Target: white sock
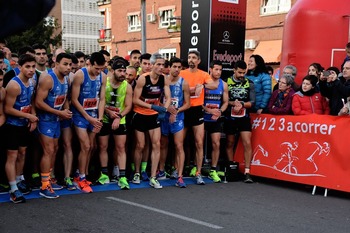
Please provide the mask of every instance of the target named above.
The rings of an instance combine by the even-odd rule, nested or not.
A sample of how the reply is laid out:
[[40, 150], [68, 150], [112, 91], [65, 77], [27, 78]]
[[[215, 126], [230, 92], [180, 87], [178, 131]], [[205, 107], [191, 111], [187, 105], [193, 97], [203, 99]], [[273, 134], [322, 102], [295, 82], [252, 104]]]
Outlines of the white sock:
[[11, 191], [12, 192], [16, 191], [17, 189], [18, 191], [17, 182], [15, 181], [10, 181], [9, 183]]
[[113, 171], [113, 176], [118, 176], [119, 178], [120, 174], [119, 167], [118, 166], [114, 166]]
[[20, 176], [16, 176], [16, 183], [20, 183], [18, 182], [22, 181], [21, 176], [20, 174]]

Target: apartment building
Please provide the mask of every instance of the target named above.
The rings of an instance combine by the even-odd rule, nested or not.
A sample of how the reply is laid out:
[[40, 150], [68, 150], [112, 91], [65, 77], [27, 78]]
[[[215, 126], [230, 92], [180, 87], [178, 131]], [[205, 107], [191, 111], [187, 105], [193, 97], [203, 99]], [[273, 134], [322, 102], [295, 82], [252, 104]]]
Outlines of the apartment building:
[[[247, 0], [246, 34], [245, 47], [245, 60], [247, 60], [251, 54], [259, 54], [263, 56], [267, 63], [275, 66], [279, 64], [281, 57], [283, 26], [286, 15], [293, 5], [298, 0]], [[100, 33], [99, 43], [101, 47], [109, 51], [113, 55], [125, 56], [133, 49], [141, 49], [141, 0], [98, 0], [97, 2], [101, 13], [104, 17], [104, 26]], [[159, 51], [167, 57], [174, 55], [180, 56], [181, 7], [181, 0], [171, 0], [167, 1], [159, 0], [153, 1], [146, 1], [146, 8], [147, 20], [146, 24], [147, 52], [153, 53]]]
[[[104, 26], [100, 32], [100, 36], [99, 40], [100, 46], [110, 52], [112, 56], [117, 55], [125, 57], [129, 54], [131, 50], [136, 49], [141, 50], [142, 46], [141, 27], [141, 0], [97, 0], [100, 12], [105, 17]], [[151, 53], [159, 52], [167, 58], [174, 56], [179, 56], [180, 49], [181, 13], [181, 0], [157, 0], [153, 1], [145, 1], [146, 17], [146, 45], [147, 51], [141, 51]]]
[[258, 54], [262, 56], [267, 64], [277, 67], [281, 60], [283, 28], [286, 15], [297, 0], [247, 0], [246, 32], [245, 45], [245, 60], [247, 61], [252, 54]]
[[61, 27], [62, 33], [62, 48], [69, 51], [74, 52], [79, 50], [87, 54], [100, 50], [100, 46], [98, 42], [99, 35], [98, 33], [99, 29], [103, 28], [104, 24], [104, 17], [99, 11], [96, 0], [56, 0], [56, 4], [52, 11], [50, 12], [49, 16], [54, 17], [58, 19], [58, 23]]

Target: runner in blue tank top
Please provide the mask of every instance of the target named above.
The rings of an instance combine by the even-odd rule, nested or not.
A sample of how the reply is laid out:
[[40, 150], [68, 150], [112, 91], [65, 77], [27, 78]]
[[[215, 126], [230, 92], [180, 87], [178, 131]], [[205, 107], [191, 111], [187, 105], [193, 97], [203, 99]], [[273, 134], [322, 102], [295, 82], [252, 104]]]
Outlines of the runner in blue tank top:
[[[71, 191], [76, 189], [76, 187], [73, 183], [71, 177], [72, 168], [73, 164], [73, 151], [72, 147], [73, 131], [72, 126], [73, 126], [72, 122], [72, 118], [63, 120], [60, 121], [61, 133], [62, 144], [63, 150], [63, 154], [64, 176], [64, 185], [66, 186], [67, 190]], [[70, 73], [68, 76], [68, 91], [67, 100], [69, 108], [70, 110], [71, 106], [71, 86], [74, 75], [75, 74], [77, 70], [73, 71], [74, 65], [74, 55], [72, 55], [72, 68]]]
[[60, 197], [53, 191], [62, 189], [63, 187], [51, 181], [50, 176], [50, 171], [53, 167], [55, 163], [55, 159], [58, 148], [58, 142], [60, 135], [60, 120], [65, 119], [69, 119], [72, 117], [72, 113], [69, 109], [67, 98], [68, 90], [68, 76], [70, 72], [72, 62], [71, 55], [66, 53], [61, 53], [56, 57], [55, 68], [47, 73], [45, 72], [40, 75], [35, 102], [39, 119], [38, 127], [40, 142], [43, 149], [43, 154], [40, 165], [41, 169], [41, 179], [42, 185], [39, 194], [47, 198], [55, 198]]
[[205, 111], [204, 116], [204, 120], [206, 133], [210, 135], [212, 143], [211, 164], [211, 169], [208, 178], [212, 179], [215, 183], [221, 182], [221, 180], [217, 173], [217, 165], [220, 153], [220, 140], [222, 128], [222, 122], [221, 120], [222, 114], [226, 109], [228, 105], [228, 88], [227, 84], [220, 79], [222, 71], [222, 63], [219, 61], [212, 61], [210, 64], [210, 75], [213, 82], [218, 84], [218, 88], [213, 90], [205, 89], [204, 101], [204, 105], [203, 107]]
[[6, 93], [4, 111], [7, 115], [6, 130], [7, 160], [6, 165], [6, 174], [11, 188], [10, 195], [10, 200], [15, 203], [25, 202], [25, 199], [22, 194], [28, 194], [31, 190], [24, 181], [23, 170], [25, 159], [26, 149], [29, 143], [30, 131], [32, 131], [36, 128], [38, 119], [36, 116], [34, 107], [32, 107], [32, 97], [35, 85], [32, 81], [32, 78], [35, 72], [35, 59], [32, 55], [24, 54], [19, 59], [20, 73], [9, 82], [6, 88]]
[[88, 193], [92, 192], [90, 185], [92, 183], [86, 180], [86, 174], [88, 174], [88, 167], [91, 154], [94, 147], [95, 137], [102, 127], [102, 121], [104, 113], [105, 101], [106, 75], [102, 72], [105, 67], [105, 59], [102, 53], [96, 52], [91, 54], [90, 63], [87, 68], [83, 68], [75, 73], [72, 85], [72, 102], [73, 122], [80, 145], [80, 149], [78, 161], [78, 170], [74, 180], [78, 188], [84, 192]]
[[158, 179], [165, 178], [165, 164], [168, 151], [168, 135], [173, 133], [175, 148], [175, 161], [174, 163], [176, 170], [174, 170], [172, 174], [172, 178], [176, 178], [177, 180], [175, 185], [181, 188], [187, 187], [182, 178], [185, 156], [183, 145], [184, 137], [184, 111], [190, 107], [190, 91], [189, 86], [186, 80], [179, 76], [180, 71], [182, 67], [181, 59], [174, 57], [170, 61], [169, 68], [170, 66], [170, 73], [167, 79], [169, 80], [170, 84], [169, 86], [171, 94], [171, 102], [169, 110], [166, 114], [165, 120], [161, 122], [161, 154], [160, 158], [159, 167]]

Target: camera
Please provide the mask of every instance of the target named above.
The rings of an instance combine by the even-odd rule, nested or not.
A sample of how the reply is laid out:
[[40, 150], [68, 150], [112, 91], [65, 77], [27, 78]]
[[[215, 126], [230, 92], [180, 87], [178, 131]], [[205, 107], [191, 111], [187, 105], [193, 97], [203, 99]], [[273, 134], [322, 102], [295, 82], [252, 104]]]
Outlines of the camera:
[[331, 74], [328, 70], [324, 70], [323, 72], [323, 76], [329, 76]]

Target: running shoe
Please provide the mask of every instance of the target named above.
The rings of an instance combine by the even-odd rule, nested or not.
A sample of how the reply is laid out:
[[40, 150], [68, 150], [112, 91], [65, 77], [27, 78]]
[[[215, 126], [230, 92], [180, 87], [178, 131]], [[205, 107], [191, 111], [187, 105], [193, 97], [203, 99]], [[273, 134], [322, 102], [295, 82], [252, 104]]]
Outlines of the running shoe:
[[156, 176], [157, 178], [157, 180], [162, 180], [166, 179], [166, 172], [165, 171], [161, 171], [159, 170]]
[[211, 170], [209, 173], [209, 174], [208, 178], [213, 180], [216, 184], [217, 183], [221, 182], [221, 180], [216, 171], [217, 170]]
[[25, 203], [26, 201], [26, 200], [20, 190], [17, 190], [13, 192], [10, 192], [10, 201], [12, 201], [14, 203]]
[[175, 185], [176, 186], [182, 188], [186, 188], [186, 185], [182, 178], [183, 177], [179, 177], [176, 182]]
[[79, 180], [80, 182], [80, 179], [79, 174], [77, 177], [76, 174], [73, 178], [73, 185], [74, 183], [77, 187]]
[[5, 184], [0, 184], [0, 193], [5, 192], [9, 192], [10, 188], [10, 186]]
[[37, 177], [32, 178], [30, 185], [31, 185], [32, 189], [37, 189], [41, 188], [41, 180], [40, 176], [35, 176]]
[[68, 190], [73, 191], [71, 190], [76, 190], [76, 186], [72, 183], [72, 181], [70, 177], [67, 177], [64, 179], [65, 185], [67, 189]]
[[64, 187], [58, 184], [57, 185], [57, 180], [55, 178], [51, 178], [50, 180], [50, 184], [52, 189], [58, 191], [56, 190], [60, 190], [64, 188]]
[[129, 184], [126, 178], [127, 177], [121, 177], [118, 182], [118, 186], [123, 190], [129, 190], [130, 188]]
[[148, 175], [146, 171], [142, 171], [144, 172], [141, 172], [142, 181], [148, 181], [149, 179]]
[[189, 175], [193, 177], [195, 177], [197, 172], [197, 167], [193, 167], [191, 170]]
[[89, 184], [89, 183], [86, 179], [85, 177], [84, 179], [80, 179], [77, 185], [77, 188], [83, 192], [86, 193], [92, 193], [93, 191]]
[[132, 183], [136, 184], [140, 184], [140, 174], [139, 173], [135, 173], [133, 179], [132, 178]]
[[221, 171], [217, 171], [217, 175], [220, 177], [224, 177], [225, 176], [225, 172]]
[[32, 191], [28, 184], [24, 181], [26, 180], [21, 180], [21, 181], [17, 183], [17, 186], [20, 192], [25, 195], [28, 194]]
[[159, 182], [155, 177], [151, 177], [150, 180], [149, 185], [154, 188], [157, 189], [161, 189], [162, 187]]
[[39, 195], [44, 197], [47, 198], [52, 199], [57, 198], [60, 196], [56, 194], [53, 189], [49, 184], [44, 190], [40, 189], [39, 194]]
[[113, 175], [110, 180], [112, 182], [118, 182], [119, 178], [117, 175]]
[[197, 173], [196, 176], [196, 183], [199, 185], [205, 185], [205, 183], [200, 173]]
[[245, 174], [244, 183], [253, 183], [253, 181], [250, 175], [250, 173], [247, 173]]
[[178, 179], [179, 177], [178, 178], [178, 174], [177, 170], [173, 170], [171, 176], [170, 174], [170, 179]]
[[99, 178], [96, 182], [102, 185], [110, 183], [110, 181], [108, 175], [101, 173], [100, 177]]

